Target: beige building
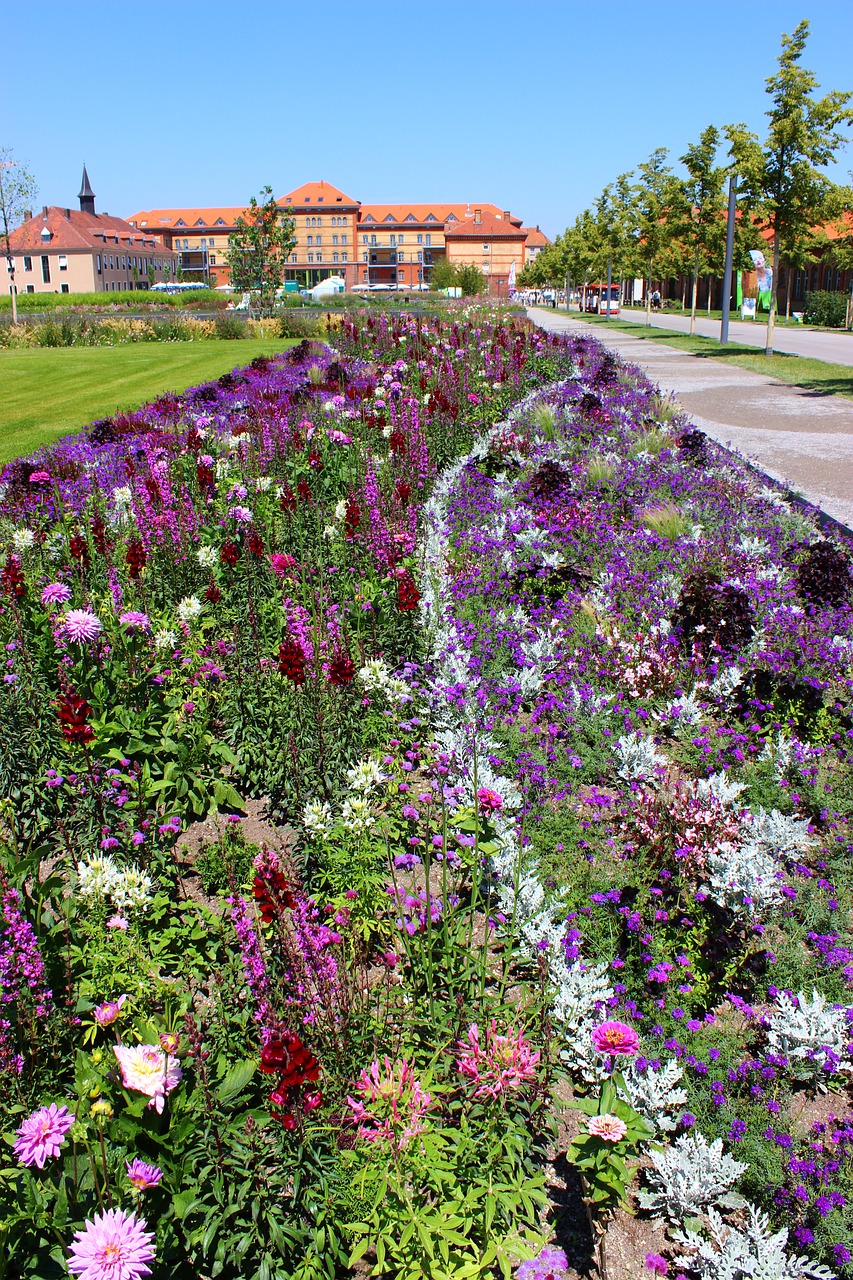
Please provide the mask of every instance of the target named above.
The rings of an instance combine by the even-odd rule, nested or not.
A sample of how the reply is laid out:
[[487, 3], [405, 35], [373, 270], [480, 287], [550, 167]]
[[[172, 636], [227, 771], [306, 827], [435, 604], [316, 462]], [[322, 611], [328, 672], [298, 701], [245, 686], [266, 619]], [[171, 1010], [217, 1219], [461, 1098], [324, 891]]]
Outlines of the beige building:
[[84, 166], [78, 209], [44, 205], [40, 214], [30, 217], [10, 235], [11, 262], [5, 261], [8, 289], [14, 284], [18, 293], [45, 293], [119, 292], [147, 288], [153, 283], [176, 277], [178, 256], [149, 234], [143, 233], [121, 218], [95, 213], [95, 198]]
[[[491, 204], [471, 205], [441, 203], [363, 204], [325, 181], [317, 181], [290, 190], [276, 202], [293, 213], [296, 240], [284, 277], [293, 287], [310, 287], [333, 274], [343, 277], [347, 289], [368, 287], [411, 288], [428, 284], [432, 267], [445, 256], [486, 266], [492, 293], [505, 292], [510, 260], [515, 260], [517, 272], [525, 264], [528, 238], [532, 255], [548, 241], [538, 229], [521, 228], [521, 220]], [[184, 278], [222, 285], [228, 283], [228, 238], [243, 210], [232, 207], [155, 209], [133, 214], [130, 223], [178, 253]], [[473, 239], [463, 230], [471, 223]]]

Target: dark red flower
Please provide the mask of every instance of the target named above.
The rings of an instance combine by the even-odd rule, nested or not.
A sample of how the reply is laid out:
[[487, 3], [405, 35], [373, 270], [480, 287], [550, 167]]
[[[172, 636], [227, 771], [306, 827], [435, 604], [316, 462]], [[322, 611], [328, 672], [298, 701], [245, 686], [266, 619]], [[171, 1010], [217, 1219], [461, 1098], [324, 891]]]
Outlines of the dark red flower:
[[260, 1059], [261, 1070], [268, 1074], [279, 1073], [278, 1091], [295, 1088], [306, 1083], [316, 1081], [320, 1072], [320, 1064], [314, 1055], [303, 1043], [298, 1035], [292, 1032], [276, 1030], [272, 1032], [261, 1050]]
[[312, 491], [309, 482], [304, 479], [300, 479], [297, 484], [297, 490], [299, 497], [306, 501], [312, 501]]
[[309, 454], [309, 464], [311, 468], [318, 471], [322, 469], [323, 465], [321, 458], [315, 447], [312, 447]]
[[57, 705], [62, 734], [66, 741], [86, 745], [94, 739], [94, 733], [89, 721], [93, 713], [92, 709], [84, 698], [69, 690], [60, 692]]
[[214, 581], [211, 581], [204, 594], [207, 601], [214, 604], [218, 603], [221, 599], [222, 593]]
[[269, 871], [263, 877], [256, 875], [253, 881], [253, 895], [258, 906], [263, 922], [267, 924], [271, 923], [282, 908], [292, 909], [296, 904], [286, 876], [281, 871]]
[[103, 520], [99, 514], [95, 512], [90, 519], [90, 526], [94, 543], [98, 551], [102, 555], [107, 555], [109, 550], [110, 545], [107, 539], [105, 527]]
[[303, 648], [296, 639], [286, 638], [281, 644], [279, 649], [278, 670], [296, 685], [304, 684], [306, 677], [305, 671], [306, 657]]
[[295, 511], [297, 504], [296, 496], [288, 485], [284, 484], [279, 495], [279, 504], [282, 512], [287, 514]]
[[397, 589], [398, 607], [401, 612], [411, 611], [415, 609], [421, 597], [410, 572], [406, 570], [399, 577], [397, 581]]
[[5, 566], [0, 574], [0, 581], [5, 594], [19, 598], [23, 597], [25, 590], [25, 580], [22, 570], [20, 557], [11, 552], [7, 557]]
[[360, 522], [361, 516], [361, 511], [355, 500], [351, 499], [347, 501], [345, 520], [345, 531], [348, 536], [353, 536]]
[[406, 454], [406, 443], [404, 434], [400, 428], [395, 427], [391, 434], [389, 442], [392, 454], [402, 456]]
[[238, 563], [240, 554], [238, 545], [230, 541], [225, 541], [220, 550], [220, 560], [222, 564], [232, 568]]
[[251, 529], [246, 538], [246, 543], [250, 551], [253, 555], [260, 556], [265, 552], [264, 544], [262, 539], [255, 529]]
[[410, 484], [402, 480], [398, 480], [395, 485], [395, 494], [398, 500], [404, 508], [407, 505], [411, 495], [411, 488]]
[[329, 683], [338, 686], [348, 684], [353, 680], [355, 673], [355, 664], [348, 654], [340, 650], [331, 661], [329, 669]]
[[199, 462], [196, 467], [197, 481], [201, 489], [211, 489], [214, 485], [214, 474], [213, 469], [209, 466]]
[[147, 555], [140, 539], [134, 538], [128, 544], [125, 557], [128, 568], [128, 572], [131, 579], [138, 580], [141, 574], [141, 571], [147, 563]]
[[69, 540], [69, 547], [71, 556], [74, 560], [78, 560], [82, 566], [88, 566], [89, 562], [89, 553], [87, 541], [80, 533], [73, 533]]

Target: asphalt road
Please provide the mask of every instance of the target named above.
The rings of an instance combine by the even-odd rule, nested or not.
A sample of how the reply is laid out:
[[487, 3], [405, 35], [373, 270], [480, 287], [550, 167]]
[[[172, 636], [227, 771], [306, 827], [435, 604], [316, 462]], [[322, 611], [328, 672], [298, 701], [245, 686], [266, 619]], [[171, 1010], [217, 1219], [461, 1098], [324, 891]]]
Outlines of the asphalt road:
[[[853, 332], [844, 331], [834, 332], [777, 326], [774, 332], [774, 350], [846, 365], [853, 365]], [[731, 319], [729, 334], [730, 341], [764, 349], [766, 337], [766, 323]], [[662, 312], [652, 314], [651, 322], [654, 327], [689, 333], [689, 317]], [[720, 321], [696, 317], [696, 335], [720, 339]], [[624, 309], [619, 318], [629, 322], [645, 323], [645, 312]]]
[[755, 461], [765, 473], [781, 481], [844, 524], [853, 529], [853, 400], [796, 387], [750, 370], [697, 357], [666, 345], [635, 337], [550, 310], [532, 308], [527, 315], [543, 328], [557, 332], [585, 332], [617, 351], [625, 361], [639, 366], [651, 381], [677, 398], [692, 421], [710, 436]]

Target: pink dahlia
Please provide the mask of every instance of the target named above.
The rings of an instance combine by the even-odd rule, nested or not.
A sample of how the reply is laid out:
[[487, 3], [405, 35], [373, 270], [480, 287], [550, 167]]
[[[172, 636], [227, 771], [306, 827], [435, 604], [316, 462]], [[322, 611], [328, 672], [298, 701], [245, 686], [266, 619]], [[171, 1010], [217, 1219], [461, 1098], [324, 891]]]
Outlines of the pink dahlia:
[[614, 1143], [618, 1142], [627, 1134], [627, 1127], [624, 1121], [613, 1114], [604, 1114], [591, 1117], [588, 1122], [587, 1127], [589, 1133], [606, 1141]]
[[482, 786], [477, 793], [477, 797], [481, 811], [487, 816], [494, 812], [503, 809], [503, 798], [493, 790]]
[[71, 641], [79, 643], [94, 641], [103, 629], [100, 619], [89, 610], [69, 610], [64, 614], [62, 622], [66, 634]]
[[114, 1045], [113, 1050], [120, 1064], [123, 1087], [148, 1095], [152, 1099], [148, 1106], [154, 1106], [159, 1115], [163, 1110], [166, 1096], [174, 1089], [182, 1077], [182, 1071], [176, 1060], [154, 1045], [142, 1044], [134, 1046]]
[[95, 1020], [100, 1027], [105, 1028], [115, 1023], [121, 1013], [122, 1007], [127, 999], [126, 994], [119, 997], [118, 1000], [108, 1000], [95, 1007], [93, 1011]]
[[635, 1030], [627, 1024], [614, 1020], [605, 1022], [592, 1030], [592, 1041], [597, 1052], [608, 1055], [620, 1055], [633, 1056], [639, 1049], [639, 1038]]
[[52, 1104], [37, 1110], [28, 1117], [16, 1131], [19, 1137], [14, 1146], [14, 1151], [20, 1163], [26, 1166], [36, 1166], [40, 1169], [44, 1167], [46, 1160], [58, 1155], [67, 1134], [74, 1123], [74, 1117], [69, 1114], [67, 1107]]
[[274, 573], [280, 577], [285, 577], [291, 569], [295, 567], [297, 562], [294, 557], [287, 553], [276, 553], [271, 556], [271, 567]]
[[156, 1186], [162, 1179], [162, 1170], [157, 1166], [146, 1163], [135, 1157], [132, 1162], [126, 1161], [127, 1178], [137, 1191], [141, 1192]]
[[120, 624], [131, 630], [139, 630], [145, 632], [150, 631], [150, 622], [147, 614], [135, 611], [128, 611], [121, 614], [119, 618]]
[[57, 582], [49, 584], [44, 588], [41, 594], [41, 601], [44, 605], [57, 604], [64, 604], [71, 598], [72, 592], [68, 585], [64, 583]]
[[111, 1209], [98, 1214], [77, 1233], [70, 1247], [68, 1270], [82, 1280], [136, 1280], [151, 1273], [151, 1268], [146, 1264], [155, 1258], [154, 1234], [147, 1230], [145, 1220], [119, 1209]]

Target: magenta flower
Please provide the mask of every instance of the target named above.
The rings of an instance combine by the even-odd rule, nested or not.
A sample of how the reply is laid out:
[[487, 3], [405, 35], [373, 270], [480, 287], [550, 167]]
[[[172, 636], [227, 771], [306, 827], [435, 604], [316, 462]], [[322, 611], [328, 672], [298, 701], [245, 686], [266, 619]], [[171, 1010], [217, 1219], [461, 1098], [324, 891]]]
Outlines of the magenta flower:
[[481, 811], [487, 816], [503, 808], [503, 798], [493, 790], [482, 786], [477, 793], [477, 797]]
[[137, 630], [145, 632], [150, 631], [150, 622], [147, 614], [141, 612], [129, 611], [121, 614], [119, 618], [120, 624], [131, 630]]
[[98, 1025], [103, 1028], [110, 1026], [119, 1018], [122, 1007], [127, 998], [126, 994], [119, 997], [118, 1000], [109, 1000], [102, 1003], [94, 1008], [94, 1018]]
[[70, 588], [64, 583], [58, 582], [49, 584], [44, 588], [41, 594], [41, 600], [42, 604], [47, 605], [55, 604], [60, 605], [65, 603], [71, 598], [72, 592]]
[[271, 567], [276, 576], [283, 577], [287, 576], [289, 570], [295, 567], [297, 562], [294, 557], [287, 553], [276, 553], [271, 556]]
[[645, 1259], [645, 1265], [648, 1271], [655, 1275], [666, 1276], [668, 1271], [668, 1265], [666, 1259], [659, 1255], [651, 1253], [647, 1253]]
[[611, 1056], [616, 1055], [632, 1056], [637, 1053], [639, 1046], [639, 1038], [635, 1030], [623, 1022], [613, 1020], [602, 1023], [592, 1031], [592, 1041], [597, 1052]]
[[28, 1117], [16, 1131], [19, 1136], [18, 1140], [14, 1145], [14, 1151], [22, 1165], [43, 1168], [47, 1159], [57, 1156], [64, 1143], [66, 1135], [74, 1123], [74, 1117], [69, 1114], [67, 1107], [51, 1104], [37, 1110]]
[[132, 1162], [126, 1161], [127, 1178], [137, 1191], [141, 1192], [156, 1186], [162, 1179], [162, 1170], [157, 1166], [145, 1163], [137, 1157]]
[[359, 1099], [348, 1096], [346, 1100], [358, 1125], [358, 1137], [370, 1142], [386, 1140], [398, 1151], [406, 1147], [412, 1138], [425, 1130], [424, 1119], [433, 1104], [432, 1095], [424, 1089], [406, 1059], [392, 1063], [386, 1054], [383, 1074], [378, 1060], [374, 1060], [369, 1069], [363, 1069], [354, 1085]]
[[28, 483], [34, 485], [50, 483], [50, 474], [44, 470], [38, 470], [31, 473], [28, 479]]
[[68, 1269], [81, 1280], [136, 1280], [152, 1272], [147, 1264], [155, 1258], [154, 1234], [146, 1229], [146, 1221], [120, 1209], [111, 1209], [98, 1214], [77, 1233], [70, 1249]]
[[519, 1089], [525, 1084], [535, 1081], [536, 1071], [540, 1056], [524, 1038], [522, 1032], [510, 1027], [506, 1035], [497, 1035], [495, 1019], [486, 1033], [486, 1045], [481, 1047], [478, 1025], [473, 1023], [468, 1029], [467, 1042], [461, 1041], [458, 1046], [462, 1051], [456, 1063], [458, 1072], [477, 1086], [475, 1096], [496, 1099], [505, 1094]]
[[63, 616], [62, 623], [65, 633], [72, 642], [81, 643], [94, 641], [103, 629], [100, 619], [89, 610], [69, 610]]
[[517, 1280], [569, 1280], [568, 1260], [564, 1251], [558, 1247], [552, 1248], [547, 1246], [542, 1248], [540, 1252], [535, 1258], [521, 1263], [516, 1273]]

